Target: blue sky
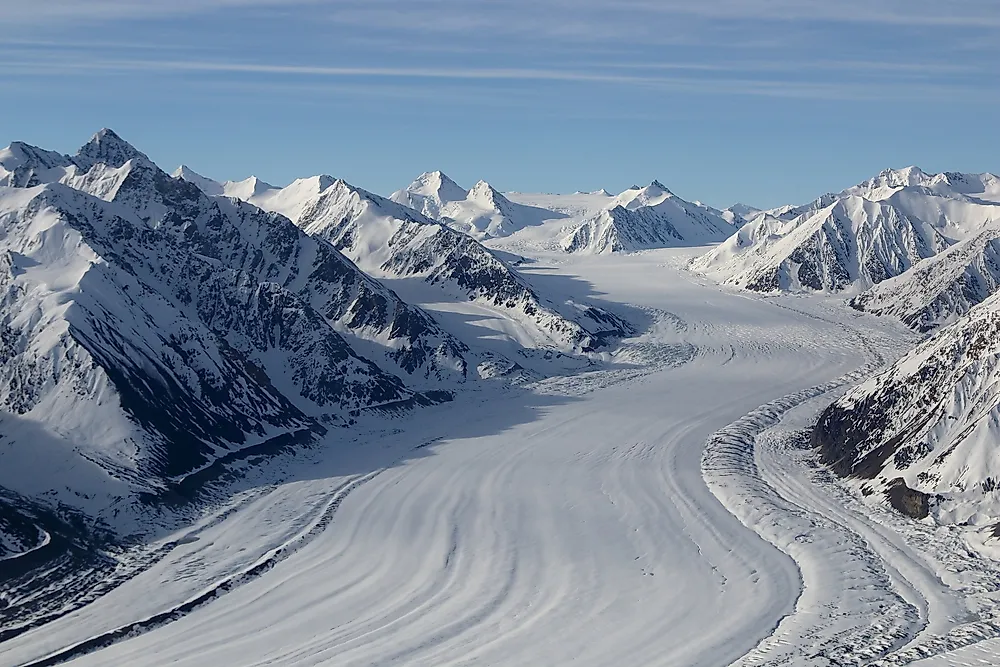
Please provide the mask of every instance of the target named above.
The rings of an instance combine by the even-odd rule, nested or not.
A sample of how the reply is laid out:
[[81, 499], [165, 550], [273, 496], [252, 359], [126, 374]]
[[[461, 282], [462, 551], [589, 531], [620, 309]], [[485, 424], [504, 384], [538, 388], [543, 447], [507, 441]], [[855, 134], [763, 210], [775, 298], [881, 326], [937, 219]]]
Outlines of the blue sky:
[[1, 144], [17, 139], [69, 153], [101, 127], [110, 126], [168, 170], [183, 162], [212, 178], [242, 178], [252, 173], [278, 185], [304, 175], [325, 172], [386, 195], [425, 170], [441, 169], [468, 188], [481, 177], [503, 190], [566, 192], [604, 188], [614, 191], [657, 178], [683, 197], [723, 207], [737, 200], [764, 207], [807, 200], [865, 179], [884, 168], [916, 164], [930, 171], [999, 171], [1000, 162], [1000, 3], [995, 0], [623, 0], [281, 0], [0, 0]]

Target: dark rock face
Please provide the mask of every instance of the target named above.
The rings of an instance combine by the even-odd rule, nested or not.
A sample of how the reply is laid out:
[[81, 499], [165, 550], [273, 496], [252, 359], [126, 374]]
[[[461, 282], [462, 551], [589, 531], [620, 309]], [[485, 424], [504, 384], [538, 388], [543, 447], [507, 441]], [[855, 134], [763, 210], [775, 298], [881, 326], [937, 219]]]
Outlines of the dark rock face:
[[[33, 201], [23, 214], [28, 218], [55, 210], [105, 262], [87, 272], [80, 283], [80, 294], [69, 314], [69, 334], [103, 370], [117, 389], [123, 407], [152, 439], [143, 472], [153, 477], [181, 475], [211, 461], [217, 449], [232, 450], [269, 433], [310, 429], [316, 418], [335, 423], [347, 412], [372, 405], [408, 400], [413, 397], [400, 380], [360, 357], [323, 317], [297, 295], [272, 282], [261, 282], [249, 272], [225, 268], [190, 250], [167, 230], [149, 228], [110, 211], [104, 202], [62, 186], [51, 185]], [[44, 377], [23, 376], [23, 397], [31, 396], [46, 382]], [[38, 366], [23, 356], [5, 359], [26, 369]], [[22, 413], [34, 407], [31, 400], [8, 408]], [[281, 377], [282, 389], [274, 384]]]
[[891, 482], [886, 492], [886, 496], [893, 508], [906, 516], [916, 519], [924, 519], [929, 515], [931, 496], [927, 494], [909, 488], [901, 477]]
[[328, 319], [343, 325], [353, 334], [384, 348], [376, 362], [388, 361], [388, 371], [409, 376], [463, 381], [466, 375], [468, 347], [442, 330], [427, 313], [402, 301], [396, 294], [363, 272], [328, 244], [305, 234], [288, 219], [244, 203], [208, 197], [195, 184], [169, 176], [112, 131], [102, 130], [74, 156], [63, 156], [25, 145], [19, 145], [18, 185], [26, 185], [37, 174], [58, 166], [72, 171], [72, 187], [133, 210], [149, 226], [165, 232], [191, 250], [260, 281], [275, 282], [292, 291]]
[[880, 438], [885, 428], [884, 418], [878, 412], [884, 407], [873, 402], [869, 404], [861, 404], [847, 410], [835, 403], [823, 412], [812, 433], [812, 445], [820, 450], [821, 460], [842, 477], [854, 476], [864, 479], [875, 479], [890, 459], [919, 432], [926, 422], [912, 424], [911, 428], [895, 434], [887, 439]]

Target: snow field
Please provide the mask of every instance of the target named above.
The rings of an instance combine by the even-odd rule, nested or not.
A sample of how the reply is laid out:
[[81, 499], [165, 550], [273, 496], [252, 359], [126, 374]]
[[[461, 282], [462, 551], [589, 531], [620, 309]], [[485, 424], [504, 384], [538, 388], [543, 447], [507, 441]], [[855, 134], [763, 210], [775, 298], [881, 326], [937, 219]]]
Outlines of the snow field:
[[[967, 601], [988, 585], [988, 577], [947, 571], [969, 565], [960, 538], [935, 538], [936, 561], [926, 560], [904, 529], [845, 492], [841, 481], [823, 480], [797, 435], [821, 407], [860, 373], [880, 363], [911, 334], [829, 304], [792, 298], [763, 299], [721, 290], [681, 269], [693, 251], [656, 251], [630, 257], [560, 258], [542, 256], [524, 272], [556, 272], [590, 284], [603, 300], [642, 309], [655, 320], [644, 335], [625, 343], [606, 369], [544, 380], [525, 390], [487, 387], [393, 425], [400, 430], [361, 435], [349, 443], [336, 433], [324, 447], [250, 470], [233, 505], [179, 536], [165, 557], [92, 605], [0, 645], [0, 663], [26, 664], [172, 609], [239, 577], [238, 585], [171, 621], [143, 629], [71, 662], [75, 665], [591, 665], [860, 664], [967, 625], [975, 612]], [[270, 557], [274, 564], [250, 578], [245, 572]], [[986, 594], [972, 600], [985, 612]]]

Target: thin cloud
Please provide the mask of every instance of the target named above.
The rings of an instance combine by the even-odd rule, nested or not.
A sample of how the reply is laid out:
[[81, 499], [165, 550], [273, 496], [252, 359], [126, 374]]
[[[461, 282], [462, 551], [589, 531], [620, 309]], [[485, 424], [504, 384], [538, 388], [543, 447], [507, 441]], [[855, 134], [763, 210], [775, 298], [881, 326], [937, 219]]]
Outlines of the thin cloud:
[[70, 71], [77, 73], [127, 72], [223, 75], [261, 75], [267, 77], [297, 77], [387, 79], [408, 80], [415, 79], [465, 81], [554, 82], [572, 84], [595, 84], [642, 88], [651, 90], [708, 94], [757, 96], [784, 98], [858, 100], [911, 99], [933, 99], [948, 95], [961, 95], [994, 102], [1000, 99], [1000, 93], [980, 87], [886, 81], [877, 83], [796, 81], [738, 78], [663, 76], [602, 71], [520, 68], [355, 67], [155, 60], [68, 60], [54, 57], [50, 59], [7, 63], [8, 67], [20, 73], [63, 75]]
[[995, 0], [879, 0], [723, 0], [619, 0], [614, 3], [592, 0], [498, 0], [491, 2], [470, 2], [466, 0], [298, 0], [87, 0], [35, 0], [31, 2], [0, 2], [0, 21], [41, 24], [53, 20], [73, 20], [88, 21], [152, 18], [182, 14], [196, 14], [229, 9], [260, 8], [292, 9], [310, 4], [314, 13], [318, 7], [340, 21], [369, 23], [374, 19], [380, 24], [441, 31], [496, 30], [511, 26], [529, 26], [544, 18], [543, 28], [555, 34], [587, 36], [611, 28], [608, 19], [638, 28], [651, 18], [692, 16], [723, 20], [748, 20], [867, 23], [968, 27], [1000, 27], [1000, 7]]

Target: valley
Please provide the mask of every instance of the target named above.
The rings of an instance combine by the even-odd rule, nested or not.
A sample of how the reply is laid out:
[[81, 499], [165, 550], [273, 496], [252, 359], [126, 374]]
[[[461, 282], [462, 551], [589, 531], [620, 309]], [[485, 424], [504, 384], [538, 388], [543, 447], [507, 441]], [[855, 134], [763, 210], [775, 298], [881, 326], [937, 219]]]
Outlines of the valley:
[[896, 170], [803, 207], [717, 209], [682, 199], [658, 181], [613, 195], [603, 191], [565, 195], [501, 193], [482, 180], [467, 191], [438, 171], [385, 198], [324, 174], [277, 187], [255, 178], [219, 183], [182, 166], [171, 176], [111, 130], [101, 130], [72, 157], [17, 143], [0, 153], [0, 281], [4, 319], [0, 331], [0, 664], [31, 665], [767, 665], [956, 664], [1000, 638], [1000, 546], [995, 465], [997, 298], [992, 244], [1000, 201], [995, 177]]

